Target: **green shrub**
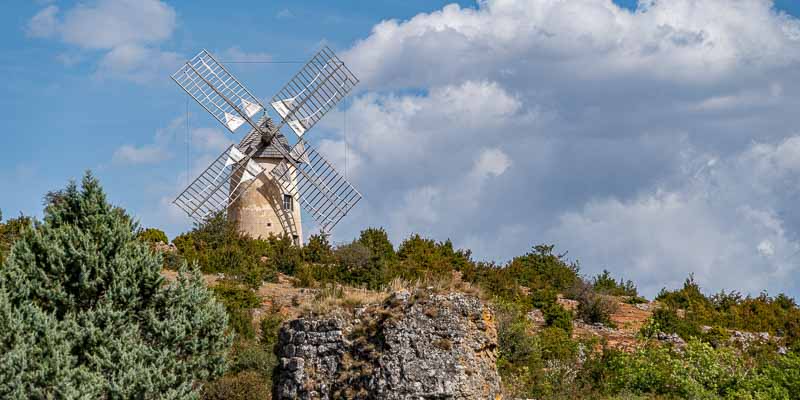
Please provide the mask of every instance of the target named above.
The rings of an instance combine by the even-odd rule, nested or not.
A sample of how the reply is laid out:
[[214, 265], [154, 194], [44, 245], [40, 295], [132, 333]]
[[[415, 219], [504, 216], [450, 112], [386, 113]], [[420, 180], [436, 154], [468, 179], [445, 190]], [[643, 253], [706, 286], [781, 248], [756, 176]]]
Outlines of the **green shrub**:
[[179, 255], [189, 262], [196, 262], [204, 273], [223, 273], [253, 288], [257, 288], [265, 281], [275, 281], [277, 270], [291, 271], [302, 262], [301, 250], [292, 244], [290, 240], [284, 237], [279, 238], [271, 237], [265, 240], [251, 238], [239, 233], [234, 223], [223, 214], [219, 213], [210, 217], [202, 223], [196, 225], [192, 231], [180, 235], [173, 240]]
[[576, 285], [569, 291], [569, 297], [579, 302], [576, 311], [576, 317], [588, 323], [601, 323], [607, 326], [614, 326], [610, 316], [618, 309], [617, 305], [612, 299], [594, 292], [592, 285], [587, 284], [581, 281], [577, 281]]
[[516, 303], [495, 303], [498, 332], [498, 352], [497, 365], [499, 373], [508, 390], [514, 395], [521, 395], [527, 393], [536, 380], [536, 375], [543, 365], [542, 354], [538, 339], [531, 332], [531, 326], [523, 311]]
[[260, 298], [251, 290], [245, 287], [243, 287], [232, 281], [222, 281], [212, 287], [212, 289], [216, 297], [229, 309], [251, 309], [259, 307], [261, 303]]
[[369, 228], [362, 231], [357, 241], [362, 245], [368, 248], [373, 258], [373, 262], [389, 262], [394, 261], [397, 257], [392, 244], [389, 240], [386, 231], [382, 228]]
[[717, 326], [711, 328], [706, 332], [702, 333], [700, 337], [705, 342], [711, 344], [715, 348], [723, 347], [727, 344], [731, 336], [729, 332], [725, 329]]
[[542, 309], [546, 324], [549, 326], [559, 328], [571, 336], [573, 329], [573, 315], [571, 311], [567, 310], [557, 303], [550, 303]]
[[397, 255], [399, 262], [393, 274], [410, 281], [426, 277], [443, 278], [451, 276], [453, 271], [462, 271], [473, 267], [474, 263], [471, 259], [471, 253], [467, 250], [455, 250], [451, 241], [437, 242], [431, 239], [424, 238], [416, 234], [404, 240], [398, 248]]
[[523, 256], [514, 258], [505, 268], [503, 272], [509, 274], [517, 284], [533, 289], [550, 287], [558, 291], [563, 291], [572, 287], [578, 280], [579, 265], [575, 263], [569, 264], [565, 262], [563, 255], [553, 255], [554, 245], [538, 245], [533, 248], [533, 251]]
[[543, 360], [561, 360], [574, 362], [578, 350], [577, 343], [571, 339], [570, 334], [566, 331], [557, 327], [548, 327], [539, 332], [539, 337], [542, 356]]
[[155, 244], [160, 242], [166, 244], [170, 242], [166, 234], [162, 231], [158, 229], [154, 228], [146, 228], [148, 229], [140, 230], [137, 234], [137, 239], [144, 242], [148, 244]]
[[266, 254], [269, 262], [273, 269], [288, 275], [294, 274], [296, 270], [303, 262], [303, 250], [295, 244], [291, 238], [285, 235], [271, 236], [267, 239]]
[[670, 397], [685, 398], [716, 398], [728, 396], [736, 392], [743, 379], [750, 373], [748, 368], [731, 348], [715, 349], [706, 343], [692, 338], [684, 349], [679, 350], [657, 345], [651, 345], [643, 348], [632, 354], [618, 354], [608, 367], [613, 374], [611, 385], [616, 393], [627, 391], [638, 394], [653, 394]]
[[256, 332], [253, 323], [253, 309], [229, 309], [228, 312], [229, 328], [236, 333], [236, 338], [247, 340], [251, 340], [255, 338]]
[[638, 292], [636, 287], [632, 281], [623, 281], [621, 278], [618, 282], [612, 278], [610, 272], [604, 269], [603, 272], [592, 279], [592, 285], [595, 292], [602, 294], [614, 296], [628, 296], [634, 298], [639, 298]]
[[326, 235], [315, 234], [310, 236], [308, 242], [303, 249], [303, 256], [306, 261], [313, 263], [329, 264], [334, 261], [333, 249]]
[[261, 303], [260, 298], [250, 289], [230, 281], [222, 281], [212, 288], [215, 295], [220, 302], [225, 305], [229, 318], [229, 326], [240, 338], [251, 339], [255, 338], [255, 329], [253, 325], [253, 309], [259, 307]]
[[652, 320], [656, 323], [660, 330], [665, 333], [674, 333], [685, 339], [687, 339], [700, 336], [702, 331], [699, 325], [694, 320], [679, 317], [676, 309], [669, 307], [662, 307], [655, 310], [651, 316]]
[[27, 228], [32, 228], [34, 223], [30, 217], [22, 216], [15, 218], [13, 218], [3, 223], [2, 220], [2, 214], [0, 211], [0, 266], [10, 251], [13, 245], [22, 235], [23, 231]]
[[200, 381], [221, 375], [225, 367], [225, 354], [230, 345], [230, 338], [225, 332], [227, 319], [223, 308], [206, 288], [198, 271], [180, 270], [177, 280], [167, 283], [161, 275], [162, 259], [135, 237], [136, 227], [122, 209], [109, 205], [98, 181], [87, 172], [80, 188], [72, 182], [66, 189], [48, 197], [43, 222], [23, 231], [0, 271], [0, 398], [193, 398], [199, 393]]
[[540, 288], [531, 290], [531, 294], [530, 294], [533, 307], [537, 308], [542, 309], [556, 303], [558, 298], [558, 294], [554, 288], [549, 287], [547, 288]]
[[260, 335], [260, 343], [263, 348], [268, 351], [272, 351], [274, 346], [277, 345], [280, 327], [283, 322], [283, 317], [279, 314], [273, 313], [267, 315], [261, 320], [260, 325], [261, 334]]
[[267, 349], [259, 343], [253, 340], [238, 340], [232, 348], [229, 357], [229, 371], [234, 374], [247, 371], [252, 371], [256, 372], [265, 380], [269, 380], [272, 374], [273, 369], [277, 364], [277, 356], [273, 353], [272, 349]]
[[310, 288], [316, 286], [316, 279], [314, 273], [315, 269], [312, 265], [304, 264], [297, 269], [294, 277], [295, 277], [294, 285], [297, 287], [301, 287]]

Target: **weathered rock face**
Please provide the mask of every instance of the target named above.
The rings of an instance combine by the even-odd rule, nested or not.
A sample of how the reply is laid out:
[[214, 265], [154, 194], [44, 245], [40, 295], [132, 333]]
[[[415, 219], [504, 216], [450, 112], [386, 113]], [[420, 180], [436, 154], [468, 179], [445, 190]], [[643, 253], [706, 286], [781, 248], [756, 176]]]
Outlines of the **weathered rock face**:
[[336, 399], [340, 398], [385, 399], [491, 399], [500, 398], [500, 380], [495, 366], [497, 337], [493, 312], [476, 298], [458, 293], [438, 294], [398, 292], [382, 305], [357, 311], [353, 317], [335, 317], [300, 319], [292, 321], [282, 328], [279, 343], [281, 362], [274, 384], [274, 397], [278, 399]]

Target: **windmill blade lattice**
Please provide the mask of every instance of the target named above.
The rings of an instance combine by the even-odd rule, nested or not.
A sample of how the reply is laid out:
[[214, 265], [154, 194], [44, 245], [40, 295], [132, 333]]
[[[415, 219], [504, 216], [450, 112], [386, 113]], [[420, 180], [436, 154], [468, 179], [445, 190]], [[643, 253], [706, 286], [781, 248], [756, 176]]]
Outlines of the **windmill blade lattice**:
[[247, 189], [264, 170], [260, 165], [231, 145], [218, 157], [173, 201], [190, 216], [198, 222], [202, 222], [208, 217], [227, 208], [232, 203]]
[[[282, 127], [287, 124], [300, 139], [291, 150], [281, 144], [273, 147], [282, 159], [269, 176], [276, 181], [284, 193], [298, 199], [305, 210], [328, 232], [336, 225], [361, 198], [360, 194], [318, 153], [301, 138], [311, 128], [352, 89], [358, 80], [330, 49], [326, 47], [317, 53], [273, 99], [271, 105], [282, 119], [277, 128], [271, 125], [266, 117], [255, 123], [251, 117], [264, 110], [263, 104], [205, 49], [178, 70], [172, 77], [186, 92], [232, 133], [247, 122], [265, 143], [274, 140]], [[230, 146], [173, 201], [196, 220], [202, 222], [210, 215], [230, 207], [265, 170], [252, 159], [259, 146], [248, 146], [247, 150]]]
[[282, 117], [282, 124], [288, 124], [297, 135], [301, 137], [308, 131], [357, 84], [358, 80], [341, 60], [328, 47], [324, 47], [273, 97], [270, 103], [275, 111]]
[[260, 101], [206, 50], [202, 50], [200, 53], [186, 63], [176, 72], [172, 75], [172, 79], [177, 83], [192, 97], [221, 123], [233, 133], [238, 128], [245, 123], [247, 119], [241, 114], [246, 114], [248, 119], [264, 109]]
[[362, 196], [345, 178], [340, 175], [322, 155], [301, 139], [291, 151], [292, 158], [305, 161], [293, 164], [284, 160], [271, 171], [271, 175], [279, 182], [285, 193], [298, 197], [304, 209], [320, 224], [324, 231], [330, 232], [335, 226], [358, 202]]

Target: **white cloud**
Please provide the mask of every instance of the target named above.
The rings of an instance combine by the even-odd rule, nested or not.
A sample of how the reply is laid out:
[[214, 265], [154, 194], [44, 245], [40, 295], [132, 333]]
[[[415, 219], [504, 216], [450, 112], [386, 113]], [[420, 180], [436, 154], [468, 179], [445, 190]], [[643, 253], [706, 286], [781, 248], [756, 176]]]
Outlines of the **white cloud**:
[[164, 161], [170, 157], [169, 153], [165, 149], [152, 145], [147, 145], [138, 147], [130, 145], [123, 145], [115, 151], [112, 157], [112, 161], [117, 164], [151, 164]]
[[276, 18], [281, 19], [289, 19], [294, 17], [294, 15], [290, 9], [286, 8], [285, 8], [276, 13]]
[[114, 48], [103, 56], [94, 75], [97, 79], [118, 78], [125, 79], [139, 83], [145, 83], [154, 81], [158, 79], [166, 80], [169, 73], [178, 68], [182, 61], [182, 56], [176, 53], [151, 49], [137, 45], [122, 45]]
[[80, 54], [66, 53], [61, 53], [56, 56], [56, 60], [66, 67], [70, 67], [74, 66], [78, 64], [82, 61], [84, 57]]
[[220, 153], [229, 146], [234, 143], [230, 135], [226, 135], [221, 129], [201, 127], [192, 130], [191, 135], [192, 141], [197, 149], [198, 148], [202, 151], [206, 151], [214, 153]]
[[247, 62], [272, 61], [272, 55], [265, 52], [251, 52], [243, 51], [238, 45], [227, 49], [220, 53], [221, 61], [234, 62]]
[[154, 135], [153, 143], [137, 146], [129, 144], [123, 145], [116, 149], [112, 156], [112, 162], [119, 165], [144, 164], [156, 164], [171, 158], [172, 154], [169, 150], [169, 146], [175, 141], [176, 135], [180, 132], [180, 128], [185, 124], [186, 120], [184, 116], [179, 116], [171, 120], [165, 127], [157, 129]]
[[[678, 286], [683, 277], [693, 272], [701, 285], [711, 290], [734, 288], [756, 293], [764, 289], [775, 291], [796, 290], [797, 258], [800, 242], [784, 228], [790, 223], [780, 212], [785, 206], [764, 199], [780, 199], [786, 180], [774, 178], [786, 170], [779, 168], [763, 169], [763, 163], [771, 163], [785, 150], [786, 142], [776, 146], [756, 143], [742, 153], [714, 163], [698, 175], [684, 177], [676, 187], [659, 189], [652, 193], [644, 193], [631, 200], [623, 201], [613, 198], [593, 200], [579, 210], [562, 213], [556, 225], [548, 232], [548, 237], [570, 248], [583, 259], [590, 260], [594, 273], [601, 267], [608, 267], [636, 280], [646, 294], [653, 295], [662, 286]], [[760, 187], [753, 191], [753, 182], [761, 182]], [[788, 142], [800, 139], [795, 135]]]
[[[159, 50], [158, 45], [170, 38], [176, 26], [176, 12], [168, 5], [158, 0], [97, 0], [89, 3], [79, 3], [73, 7], [62, 12], [54, 5], [47, 6], [32, 17], [28, 24], [27, 31], [30, 36], [42, 38], [56, 38], [64, 43], [76, 46], [84, 51], [103, 51], [95, 76], [101, 78], [119, 78], [141, 83], [148, 82], [175, 68], [182, 57], [175, 53]], [[63, 54], [57, 58], [68, 67], [78, 56], [73, 54], [66, 59]]]
[[90, 3], [80, 3], [65, 12], [57, 28], [60, 37], [64, 42], [85, 48], [109, 50], [122, 45], [128, 45], [133, 43], [142, 45], [158, 43], [170, 37], [176, 25], [176, 13], [170, 6], [158, 0], [100, 0]]
[[[532, 245], [551, 242], [580, 260], [586, 273], [597, 273], [605, 267], [639, 283], [650, 296], [663, 285], [677, 286], [693, 271], [707, 288], [800, 291], [791, 267], [800, 233], [800, 213], [794, 205], [800, 193], [800, 139], [796, 137], [796, 110], [800, 103], [800, 22], [761, 0], [702, 0], [642, 1], [635, 13], [619, 7], [610, 0], [486, 0], [473, 9], [450, 6], [403, 21], [385, 20], [341, 55], [363, 83], [347, 111], [349, 144], [360, 161], [352, 179], [365, 197], [351, 218], [345, 220], [336, 234], [351, 238], [365, 224], [385, 226], [395, 242], [417, 231], [472, 248], [479, 259], [506, 259], [529, 250]], [[322, 122], [339, 136], [324, 144], [332, 148], [342, 142], [340, 118], [333, 114]]]
[[[598, 78], [609, 74], [618, 75], [627, 74], [655, 76], [661, 79], [698, 81], [719, 78], [739, 72], [754, 71], [767, 66], [787, 66], [800, 60], [800, 22], [775, 11], [769, 1], [751, 0], [732, 3], [727, 0], [703, 0], [642, 1], [636, 13], [616, 6], [611, 0], [535, 1], [487, 0], [474, 9], [450, 5], [430, 14], [420, 14], [408, 21], [387, 20], [375, 26], [371, 35], [358, 43], [345, 55], [368, 86], [408, 86], [437, 84], [468, 76], [484, 76], [502, 73], [523, 77], [541, 73], [542, 68], [577, 79]], [[539, 60], [530, 68], [524, 68], [516, 60]]]
[[59, 10], [57, 6], [51, 5], [42, 9], [29, 20], [27, 30], [28, 36], [44, 38], [50, 37], [56, 33], [58, 26], [58, 22], [56, 16]]
[[502, 150], [495, 148], [490, 149], [484, 149], [481, 153], [473, 168], [473, 175], [478, 178], [502, 175], [511, 164], [510, 158]]

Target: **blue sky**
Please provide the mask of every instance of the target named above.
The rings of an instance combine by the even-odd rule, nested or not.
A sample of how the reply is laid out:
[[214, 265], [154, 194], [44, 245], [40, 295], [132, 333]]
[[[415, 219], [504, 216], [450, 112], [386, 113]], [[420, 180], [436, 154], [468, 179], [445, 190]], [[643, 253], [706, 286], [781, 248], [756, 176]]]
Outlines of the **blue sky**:
[[[142, 145], [152, 142], [155, 132], [185, 113], [185, 96], [169, 79], [170, 70], [147, 78], [144, 84], [125, 79], [97, 76], [98, 61], [107, 52], [102, 49], [86, 49], [56, 40], [32, 37], [28, 30], [29, 20], [45, 7], [55, 5], [63, 12], [81, 2], [16, 2], [0, 16], [2, 73], [8, 78], [0, 101], [7, 117], [4, 124], [7, 133], [0, 138], [0, 145], [9, 152], [0, 162], [0, 191], [7, 194], [0, 201], [0, 208], [7, 215], [40, 214], [41, 198], [46, 191], [62, 187], [69, 179], [81, 176], [84, 170], [91, 169], [101, 177], [112, 200], [140, 215], [155, 204], [162, 193], [157, 186], [172, 184], [179, 173], [185, 172], [186, 146], [170, 145], [171, 158], [167, 162], [146, 166], [112, 165], [113, 152], [123, 144]], [[368, 8], [359, 2], [340, 2], [333, 8], [329, 2], [278, 2], [246, 1], [237, 3], [243, 12], [232, 12], [225, 2], [170, 2], [176, 14], [173, 33], [158, 46], [186, 57], [205, 47], [218, 54], [234, 47], [250, 54], [262, 53], [275, 60], [306, 60], [323, 41], [335, 48], [345, 48], [368, 34], [374, 24], [385, 18], [408, 18], [419, 12], [439, 9], [445, 1], [374, 1]], [[289, 78], [298, 65], [230, 66], [260, 96], [269, 97]], [[190, 125], [218, 128], [192, 103]], [[75, 58], [74, 65], [65, 65], [58, 57]], [[145, 224], [159, 223], [143, 216]], [[185, 130], [179, 133], [181, 142], [185, 139]], [[168, 227], [172, 235], [178, 232], [175, 227]]]
[[[112, 201], [136, 215], [144, 225], [163, 228], [172, 237], [192, 224], [168, 203], [187, 180], [187, 132], [190, 138], [190, 176], [238, 136], [229, 135], [192, 102], [186, 126], [186, 96], [168, 79], [177, 64], [206, 47], [223, 60], [306, 60], [323, 42], [337, 51], [363, 81], [354, 95], [315, 127], [313, 142], [342, 170], [347, 117], [348, 174], [366, 198], [335, 233], [334, 241], [348, 241], [366, 226], [385, 226], [396, 243], [414, 231], [472, 249], [478, 259], [505, 260], [539, 243], [553, 243], [581, 262], [587, 274], [607, 268], [638, 283], [650, 296], [663, 286], [678, 286], [691, 271], [706, 288], [799, 293], [800, 211], [795, 211], [800, 163], [800, 126], [796, 112], [800, 90], [800, 3], [790, 0], [691, 0], [649, 1], [640, 7], [631, 0], [490, 0], [483, 2], [402, 1], [324, 2], [239, 1], [233, 13], [228, 2], [111, 0], [39, 1], [8, 4], [0, 18], [0, 70], [5, 78], [0, 105], [5, 117], [0, 169], [0, 207], [5, 217], [22, 213], [40, 216], [42, 195], [91, 169], [100, 177]], [[260, 97], [269, 98], [300, 65], [290, 64], [228, 64], [235, 74]]]

